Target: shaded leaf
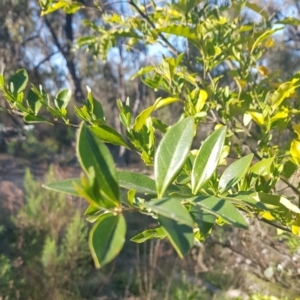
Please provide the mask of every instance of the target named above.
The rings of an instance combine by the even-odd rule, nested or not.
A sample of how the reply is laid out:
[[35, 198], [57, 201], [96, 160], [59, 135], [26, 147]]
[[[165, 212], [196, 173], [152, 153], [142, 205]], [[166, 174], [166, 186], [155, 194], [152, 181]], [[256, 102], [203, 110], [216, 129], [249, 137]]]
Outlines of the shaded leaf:
[[42, 117], [30, 114], [26, 114], [28, 115], [24, 116], [24, 121], [28, 123], [46, 123], [50, 125], [54, 125], [53, 124], [44, 118]]
[[8, 81], [10, 88], [12, 84], [13, 86], [13, 91], [11, 91], [15, 94], [18, 94], [22, 92], [26, 87], [28, 82], [28, 74], [26, 70], [22, 69], [19, 69], [13, 76], [12, 75]]
[[89, 237], [89, 244], [90, 250], [96, 266], [98, 268], [102, 267], [106, 264], [110, 262], [115, 258], [122, 248], [124, 244], [125, 240], [126, 228], [126, 224], [125, 219], [123, 215], [114, 215], [110, 213], [107, 213], [100, 216], [98, 220], [94, 225], [90, 232]]
[[102, 195], [106, 198], [116, 203], [119, 203], [119, 188], [118, 184], [117, 175], [115, 168], [113, 159], [109, 151], [102, 141], [92, 133], [88, 126], [82, 123], [79, 130], [78, 134], [77, 143], [77, 154], [79, 161], [80, 165], [87, 175], [89, 175], [89, 169], [92, 167], [94, 170], [96, 179], [99, 183], [101, 190]]
[[78, 193], [75, 187], [76, 185], [80, 185], [81, 181], [80, 178], [73, 178], [69, 179], [58, 181], [51, 183], [43, 185], [44, 188], [55, 191], [71, 195], [76, 196], [78, 196]]
[[201, 205], [202, 209], [207, 211], [217, 216], [219, 216], [227, 222], [238, 228], [247, 229], [247, 224], [242, 216], [234, 205], [228, 201], [221, 198], [216, 197], [212, 196], [211, 197], [199, 196], [200, 197], [196, 197], [188, 199], [188, 200], [197, 205]]
[[162, 215], [159, 215], [158, 218], [160, 224], [163, 228], [168, 238], [172, 245], [173, 246], [180, 257], [181, 258], [190, 250], [193, 245], [194, 236], [193, 231], [193, 229], [185, 224], [182, 224], [178, 222], [173, 219], [171, 219]]
[[176, 198], [164, 198], [162, 199], [158, 199], [152, 200], [149, 202], [144, 203], [143, 206], [150, 208], [155, 212], [160, 215], [170, 218], [187, 225], [191, 227], [193, 227], [194, 222], [191, 216], [187, 210], [181, 203], [180, 199]]
[[213, 226], [214, 226], [216, 217], [213, 215], [205, 211], [203, 211], [197, 204], [196, 206], [192, 205], [191, 208], [190, 212], [201, 233], [201, 236], [205, 237], [209, 233]]
[[146, 240], [158, 238], [159, 239], [164, 239], [166, 236], [166, 234], [163, 228], [159, 227], [154, 229], [149, 229], [142, 232], [131, 238], [131, 241], [137, 243], [142, 243], [146, 241]]

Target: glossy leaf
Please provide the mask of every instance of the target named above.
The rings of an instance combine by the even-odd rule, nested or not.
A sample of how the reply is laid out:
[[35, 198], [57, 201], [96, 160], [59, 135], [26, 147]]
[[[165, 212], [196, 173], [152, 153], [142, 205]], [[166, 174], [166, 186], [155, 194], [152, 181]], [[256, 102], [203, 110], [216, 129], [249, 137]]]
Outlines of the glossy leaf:
[[158, 238], [156, 239], [164, 239], [166, 236], [166, 234], [163, 228], [159, 227], [154, 229], [149, 229], [142, 232], [131, 238], [131, 241], [137, 243], [142, 243], [146, 241], [146, 240]]
[[234, 205], [227, 200], [220, 198], [212, 196], [211, 197], [199, 196], [200, 197], [196, 197], [188, 199], [188, 200], [197, 205], [201, 206], [203, 210], [205, 210], [217, 216], [219, 216], [226, 221], [231, 224], [238, 228], [247, 229], [248, 226], [243, 217]]
[[191, 179], [192, 193], [195, 194], [199, 192], [199, 191], [205, 184], [210, 179], [218, 165], [219, 160], [221, 156], [226, 134], [226, 127], [221, 127], [210, 135], [205, 141], [202, 145], [195, 159], [191, 175]]
[[13, 94], [18, 94], [22, 92], [26, 87], [28, 82], [28, 74], [26, 70], [22, 69], [20, 69], [12, 76], [10, 78], [8, 82], [9, 86], [13, 85]]
[[222, 193], [230, 189], [242, 179], [246, 174], [253, 158], [253, 154], [250, 154], [234, 162], [228, 167], [226, 169], [222, 175], [219, 182], [219, 188], [221, 193]]
[[160, 224], [164, 230], [168, 238], [172, 245], [173, 246], [180, 257], [181, 259], [192, 247], [194, 238], [193, 229], [185, 224], [180, 223], [176, 221], [173, 219], [166, 217], [162, 215], [159, 215], [158, 218]]
[[152, 200], [149, 202], [144, 203], [143, 206], [147, 206], [145, 207], [150, 208], [156, 213], [177, 221], [187, 225], [191, 227], [193, 227], [194, 222], [191, 216], [187, 210], [181, 203], [180, 199], [176, 198], [165, 198], [161, 199], [158, 199]]
[[191, 116], [182, 120], [170, 128], [164, 136], [160, 143], [155, 155], [154, 168], [154, 172], [155, 178], [158, 197], [162, 197], [164, 193], [172, 182], [180, 170], [189, 154], [190, 148], [193, 140], [194, 130], [194, 120]]
[[107, 213], [100, 216], [98, 220], [94, 225], [90, 232], [89, 237], [89, 244], [90, 250], [96, 266], [98, 268], [102, 267], [106, 264], [110, 262], [115, 258], [122, 248], [124, 244], [125, 240], [126, 228], [126, 224], [125, 219], [123, 215], [116, 215], [109, 213]]
[[80, 185], [81, 181], [80, 178], [72, 178], [70, 179], [69, 179], [58, 181], [51, 183], [43, 185], [44, 188], [51, 190], [67, 194], [75, 196], [78, 196], [78, 192], [77, 192], [75, 187], [76, 185]]
[[116, 203], [119, 203], [119, 188], [118, 184], [117, 175], [115, 168], [113, 159], [108, 149], [98, 137], [94, 135], [92, 131], [88, 127], [88, 126], [82, 123], [79, 130], [77, 141], [77, 155], [81, 166], [87, 175], [89, 174], [89, 170], [91, 167], [94, 168], [96, 181], [98, 180], [101, 190], [102, 195], [106, 198]]
[[98, 125], [100, 126], [96, 126], [90, 127], [91, 132], [92, 132], [99, 138], [103, 141], [114, 145], [121, 146], [125, 146], [123, 147], [129, 148], [127, 144], [121, 135], [114, 129], [109, 126], [105, 125]]

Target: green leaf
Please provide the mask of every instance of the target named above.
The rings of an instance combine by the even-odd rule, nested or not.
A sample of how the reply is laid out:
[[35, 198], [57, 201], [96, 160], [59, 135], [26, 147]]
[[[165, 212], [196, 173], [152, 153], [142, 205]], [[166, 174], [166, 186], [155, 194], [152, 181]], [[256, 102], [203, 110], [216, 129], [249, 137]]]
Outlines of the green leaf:
[[163, 228], [159, 227], [154, 229], [149, 229], [142, 232], [131, 238], [131, 241], [137, 243], [142, 243], [146, 241], [146, 240], [158, 238], [156, 239], [164, 239], [166, 236], [166, 234]]
[[250, 154], [234, 162], [228, 167], [226, 169], [222, 175], [219, 182], [219, 188], [221, 193], [222, 193], [230, 189], [242, 179], [246, 174], [253, 158], [253, 154]]
[[72, 94], [71, 90], [67, 89], [63, 89], [65, 90], [62, 90], [58, 93], [57, 94], [54, 100], [54, 103], [56, 107], [60, 109], [65, 108], [66, 108], [72, 96]]
[[170, 104], [178, 101], [178, 98], [170, 97], [166, 98], [158, 98], [153, 105], [142, 111], [136, 118], [135, 122], [133, 126], [133, 129], [138, 131], [141, 130], [141, 129], [146, 122], [147, 119], [151, 114], [155, 110]]
[[192, 193], [196, 195], [199, 191], [207, 182], [210, 179], [218, 165], [218, 163], [222, 153], [222, 149], [224, 145], [226, 134], [226, 127], [222, 127], [217, 130], [208, 137], [203, 144], [197, 154], [193, 167], [191, 175], [191, 179]]
[[228, 195], [225, 197], [224, 198], [235, 203], [241, 202], [247, 205], [259, 208], [259, 209], [267, 211], [268, 210], [266, 206], [261, 202], [260, 201], [257, 196], [257, 193], [249, 192], [243, 192], [245, 191], [232, 195]]
[[94, 98], [90, 89], [88, 87], [88, 93], [87, 98], [89, 105], [90, 110], [93, 114], [94, 119], [98, 119], [105, 120], [104, 112], [102, 107], [101, 103]]
[[169, 26], [162, 27], [156, 30], [159, 32], [167, 33], [187, 38], [191, 40], [196, 40], [197, 38], [197, 31], [195, 27], [194, 28], [184, 25], [167, 25]]
[[164, 136], [160, 143], [155, 155], [154, 168], [154, 172], [155, 178], [158, 197], [162, 197], [164, 193], [172, 182], [180, 170], [184, 163], [189, 153], [191, 145], [193, 140], [194, 130], [194, 117], [189, 117], [182, 120], [176, 124], [172, 126]]
[[25, 122], [30, 123], [46, 123], [50, 125], [53, 125], [53, 123], [49, 122], [49, 121], [42, 117], [30, 114], [28, 114], [23, 118]]
[[28, 82], [28, 74], [26, 70], [22, 69], [20, 69], [8, 80], [9, 86], [13, 85], [13, 90], [11, 91], [15, 94], [14, 95], [21, 93], [26, 87]]
[[289, 17], [285, 18], [282, 20], [277, 21], [276, 24], [288, 25], [295, 26], [299, 26], [300, 24], [300, 20], [297, 18], [292, 17]]
[[129, 148], [129, 147], [120, 134], [115, 130], [109, 126], [105, 125], [100, 125], [98, 126], [94, 126], [90, 127], [91, 132], [92, 132], [99, 138], [103, 141], [115, 145], [119, 146], [123, 146], [127, 148]]
[[272, 29], [271, 29], [264, 31], [257, 39], [254, 43], [253, 45], [250, 53], [252, 54], [253, 51], [264, 41], [276, 32], [283, 29], [283, 27], [280, 28]]
[[214, 226], [216, 217], [213, 215], [204, 211], [197, 205], [196, 206], [192, 205], [191, 208], [190, 212], [192, 216], [200, 231], [202, 237], [206, 237], [212, 228]]
[[202, 209], [207, 211], [214, 215], [219, 216], [226, 221], [236, 227], [244, 229], [247, 229], [248, 226], [243, 217], [238, 211], [234, 205], [228, 201], [217, 197], [212, 196], [210, 197], [201, 196], [197, 197], [188, 199], [187, 200], [192, 202], [193, 203], [202, 207]]
[[168, 238], [172, 245], [173, 246], [180, 257], [181, 258], [183, 258], [186, 253], [192, 248], [194, 238], [193, 229], [185, 224], [182, 224], [178, 222], [173, 219], [160, 215], [159, 214], [158, 219], [160, 224], [164, 230]]
[[263, 159], [252, 166], [249, 170], [249, 172], [251, 172], [257, 175], [261, 176], [265, 173], [269, 173], [270, 172], [270, 168], [273, 162], [275, 157], [270, 158], [264, 159]]
[[114, 215], [110, 213], [107, 213], [100, 216], [98, 220], [94, 225], [90, 232], [89, 237], [89, 244], [90, 250], [96, 266], [98, 268], [102, 267], [106, 264], [110, 262], [115, 258], [122, 248], [124, 244], [125, 240], [126, 228], [126, 224], [125, 219], [123, 215]]
[[187, 225], [191, 227], [193, 227], [194, 222], [191, 216], [187, 210], [181, 203], [180, 199], [176, 198], [164, 198], [162, 199], [156, 199], [152, 200], [149, 202], [144, 203], [143, 206], [150, 208], [156, 213], [175, 220], [179, 222]]
[[282, 196], [278, 195], [267, 194], [262, 192], [258, 192], [256, 197], [257, 197], [259, 201], [260, 201], [269, 209], [276, 209], [280, 208], [283, 209], [287, 209], [295, 213], [300, 214], [300, 208], [298, 207], [289, 200]]
[[82, 123], [79, 130], [77, 141], [77, 154], [80, 164], [82, 168], [88, 176], [89, 174], [89, 170], [92, 166], [95, 172], [95, 177], [98, 182], [101, 189], [101, 192], [104, 197], [105, 198], [116, 203], [119, 203], [119, 189], [117, 177], [113, 159], [108, 149], [98, 137], [94, 135], [92, 131], [88, 127], [88, 126]]
[[28, 92], [27, 97], [27, 101], [28, 105], [32, 111], [35, 115], [38, 113], [42, 106], [43, 105], [41, 101], [40, 102], [40, 98], [32, 89]]
[[118, 173], [117, 173], [120, 186], [127, 189], [132, 189], [139, 193], [152, 194], [156, 194], [156, 190], [155, 181], [152, 179], [143, 174], [125, 171], [118, 171]]
[[75, 196], [78, 196], [78, 194], [75, 187], [76, 185], [80, 185], [81, 181], [80, 178], [71, 178], [73, 179], [69, 179], [58, 181], [51, 183], [43, 185], [43, 187], [50, 190], [59, 192]]

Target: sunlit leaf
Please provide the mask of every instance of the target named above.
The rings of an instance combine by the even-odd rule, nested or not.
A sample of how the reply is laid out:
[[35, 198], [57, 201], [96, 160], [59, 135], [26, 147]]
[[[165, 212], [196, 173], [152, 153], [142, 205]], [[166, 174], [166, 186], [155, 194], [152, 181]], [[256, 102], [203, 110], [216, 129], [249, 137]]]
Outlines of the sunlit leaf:
[[191, 145], [193, 140], [194, 130], [194, 118], [189, 117], [182, 120], [176, 124], [171, 127], [164, 136], [160, 143], [155, 155], [154, 170], [154, 174], [155, 178], [158, 197], [162, 197], [164, 193], [172, 182], [180, 170], [184, 163], [189, 153]]
[[127, 148], [129, 148], [129, 147], [123, 138], [116, 130], [109, 126], [102, 124], [104, 125], [94, 126], [90, 127], [91, 132], [92, 132], [99, 138], [104, 142], [119, 146], [123, 146]]
[[272, 158], [263, 159], [252, 166], [249, 170], [249, 172], [251, 172], [255, 174], [261, 176], [265, 174], [263, 173], [268, 173], [270, 172], [270, 168], [273, 162], [275, 157], [270, 157]]
[[234, 162], [229, 166], [226, 169], [222, 175], [219, 182], [219, 188], [221, 192], [222, 193], [230, 189], [242, 179], [246, 174], [250, 166], [251, 162], [253, 158], [253, 154], [250, 154]]
[[192, 190], [193, 194], [196, 194], [206, 182], [210, 179], [218, 165], [219, 160], [221, 156], [222, 150], [224, 144], [226, 133], [226, 126], [220, 128], [211, 134], [205, 141], [202, 145], [195, 159], [191, 175], [191, 182]]

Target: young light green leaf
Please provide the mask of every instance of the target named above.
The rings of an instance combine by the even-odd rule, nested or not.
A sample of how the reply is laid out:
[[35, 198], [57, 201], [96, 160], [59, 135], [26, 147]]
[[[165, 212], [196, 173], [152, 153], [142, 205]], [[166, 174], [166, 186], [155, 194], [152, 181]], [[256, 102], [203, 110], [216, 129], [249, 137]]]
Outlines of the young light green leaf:
[[192, 248], [194, 239], [193, 228], [192, 228], [173, 219], [166, 217], [162, 215], [159, 215], [158, 218], [160, 224], [164, 230], [167, 236], [173, 247], [174, 247], [180, 258], [183, 258], [186, 253]]
[[228, 167], [226, 169], [222, 175], [219, 182], [219, 188], [221, 193], [225, 192], [231, 188], [241, 180], [246, 174], [253, 158], [253, 154], [250, 154], [234, 162]]
[[154, 172], [155, 178], [158, 197], [161, 198], [180, 170], [184, 163], [189, 153], [191, 145], [193, 140], [194, 130], [194, 117], [189, 117], [182, 120], [176, 124], [171, 127], [164, 136], [160, 143], [155, 155], [154, 168]]
[[131, 241], [137, 243], [142, 243], [146, 241], [146, 240], [158, 238], [156, 239], [164, 239], [166, 236], [166, 234], [163, 228], [159, 227], [154, 229], [149, 229], [142, 232], [131, 238]]
[[196, 40], [197, 38], [196, 29], [182, 24], [183, 25], [171, 25], [159, 28], [158, 31], [161, 32], [167, 33], [187, 38], [191, 40]]
[[242, 215], [241, 215], [233, 204], [226, 200], [217, 197], [211, 196], [211, 197], [200, 196], [198, 197], [187, 199], [193, 203], [202, 207], [202, 209], [207, 211], [214, 215], [219, 216], [229, 223], [236, 227], [244, 229], [247, 229], [247, 224], [244, 219]]
[[106, 264], [110, 262], [115, 258], [122, 248], [124, 244], [125, 240], [126, 228], [126, 224], [125, 219], [123, 215], [114, 215], [110, 213], [106, 213], [99, 217], [97, 222], [94, 225], [90, 232], [89, 237], [89, 244], [90, 250], [96, 266], [98, 268], [102, 267]]
[[161, 199], [155, 199], [145, 203], [142, 205], [145, 206], [151, 209], [158, 214], [175, 220], [179, 222], [187, 225], [191, 227], [193, 227], [194, 222], [191, 216], [187, 210], [181, 203], [180, 199], [176, 198], [165, 198]]
[[191, 179], [192, 193], [196, 195], [199, 191], [205, 184], [210, 179], [218, 165], [219, 160], [221, 156], [226, 134], [226, 127], [221, 127], [209, 136], [205, 141], [198, 152], [198, 153], [194, 162], [192, 171], [191, 175]]
[[129, 148], [129, 147], [121, 135], [115, 130], [109, 126], [103, 124], [103, 125], [96, 126], [90, 127], [90, 130], [99, 138], [103, 141], [115, 145], [119, 146], [123, 146], [127, 148]]
[[9, 86], [13, 85], [13, 94], [18, 94], [22, 92], [26, 87], [28, 82], [28, 74], [26, 70], [22, 69], [19, 69], [13, 76], [12, 75], [8, 81], [9, 85]]
[[249, 170], [249, 172], [251, 172], [257, 175], [261, 176], [265, 173], [268, 172], [266, 173], [270, 172], [270, 168], [273, 162], [275, 157], [270, 157], [272, 158], [263, 159], [252, 166]]
[[272, 29], [271, 29], [264, 31], [257, 39], [253, 44], [252, 48], [250, 53], [251, 53], [264, 41], [271, 36], [276, 32], [283, 29], [283, 27], [280, 28]]
[[166, 98], [158, 98], [153, 105], [142, 111], [136, 118], [135, 122], [133, 126], [133, 129], [138, 131], [141, 130], [141, 129], [146, 122], [147, 118], [151, 115], [153, 111], [162, 107], [178, 101], [178, 98], [170, 97]]
[[75, 187], [76, 185], [80, 185], [81, 181], [80, 178], [71, 178], [73, 179], [69, 179], [58, 181], [43, 185], [44, 188], [55, 191], [71, 195], [79, 197], [77, 196], [79, 196], [77, 192]]
[[79, 161], [80, 165], [87, 175], [89, 174], [89, 169], [93, 167], [95, 174], [100, 186], [102, 195], [107, 199], [116, 203], [117, 205], [119, 202], [119, 187], [117, 178], [117, 174], [115, 168], [113, 159], [108, 149], [98, 137], [94, 135], [92, 131], [88, 127], [88, 126], [82, 123], [79, 130], [78, 134], [77, 143], [77, 154]]

